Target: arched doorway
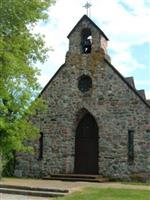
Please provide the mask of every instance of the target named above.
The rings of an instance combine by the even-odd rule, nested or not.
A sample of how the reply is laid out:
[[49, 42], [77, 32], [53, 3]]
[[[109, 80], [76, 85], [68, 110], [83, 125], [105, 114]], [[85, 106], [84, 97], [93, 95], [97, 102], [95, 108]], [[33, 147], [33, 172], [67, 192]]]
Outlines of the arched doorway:
[[98, 127], [96, 121], [93, 116], [90, 113], [86, 113], [79, 123], [76, 131], [75, 144], [75, 173], [80, 174], [98, 174]]

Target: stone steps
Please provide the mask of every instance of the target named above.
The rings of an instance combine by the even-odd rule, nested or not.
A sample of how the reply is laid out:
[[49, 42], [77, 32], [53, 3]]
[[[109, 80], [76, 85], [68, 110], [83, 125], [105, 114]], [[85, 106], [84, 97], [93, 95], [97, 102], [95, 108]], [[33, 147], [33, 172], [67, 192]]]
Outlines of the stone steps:
[[103, 177], [99, 175], [86, 175], [82, 174], [84, 175], [80, 174], [52, 174], [49, 176], [43, 178], [46, 180], [55, 180], [70, 181], [74, 181], [89, 182], [108, 182], [108, 179]]
[[69, 191], [68, 190], [49, 188], [51, 189], [47, 188], [40, 188], [24, 186], [8, 185], [0, 185], [0, 193], [12, 194], [25, 195], [29, 196], [46, 197], [62, 197], [66, 195]]

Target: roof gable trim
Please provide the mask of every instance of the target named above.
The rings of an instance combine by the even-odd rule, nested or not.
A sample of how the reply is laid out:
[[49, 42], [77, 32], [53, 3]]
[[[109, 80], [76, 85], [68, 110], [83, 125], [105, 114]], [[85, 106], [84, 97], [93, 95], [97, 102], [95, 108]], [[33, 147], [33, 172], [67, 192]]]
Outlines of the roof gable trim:
[[100, 32], [108, 42], [109, 39], [108, 38], [100, 28], [86, 15], [83, 15], [83, 16], [77, 23], [68, 35], [67, 37], [69, 38], [70, 36], [78, 25], [82, 22], [80, 21], [87, 20]]
[[130, 86], [130, 84], [122, 75], [107, 59], [104, 59], [107, 64], [111, 67], [116, 74], [118, 74], [118, 75], [127, 85], [140, 99], [140, 101], [141, 99], [143, 103], [150, 109], [150, 106], [145, 98], [144, 100], [143, 98], [134, 87], [133, 88], [131, 84]]

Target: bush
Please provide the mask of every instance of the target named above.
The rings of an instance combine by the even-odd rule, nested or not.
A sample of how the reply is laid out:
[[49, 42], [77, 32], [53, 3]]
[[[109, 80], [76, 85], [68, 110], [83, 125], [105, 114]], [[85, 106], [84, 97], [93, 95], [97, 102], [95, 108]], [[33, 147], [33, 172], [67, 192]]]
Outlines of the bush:
[[2, 176], [8, 177], [12, 177], [14, 174], [15, 159], [14, 156], [11, 156], [5, 163], [5, 165], [3, 165], [3, 169]]
[[2, 177], [3, 167], [3, 163], [1, 155], [0, 156], [0, 180]]
[[12, 152], [12, 154], [7, 155], [7, 157], [5, 156], [4, 158], [1, 153], [0, 155], [0, 179], [4, 176], [11, 177], [9, 176], [13, 176], [15, 163], [15, 156]]

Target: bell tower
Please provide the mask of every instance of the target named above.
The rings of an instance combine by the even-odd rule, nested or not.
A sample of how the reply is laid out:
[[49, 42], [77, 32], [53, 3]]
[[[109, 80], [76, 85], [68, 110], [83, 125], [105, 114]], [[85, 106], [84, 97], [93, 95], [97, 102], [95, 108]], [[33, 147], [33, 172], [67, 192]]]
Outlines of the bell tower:
[[99, 53], [103, 52], [104, 53], [106, 57], [110, 57], [107, 54], [107, 43], [109, 39], [107, 37], [101, 29], [86, 15], [84, 15], [79, 21], [69, 34], [68, 36], [69, 42], [69, 52], [67, 52], [72, 54], [72, 53], [84, 55], [85, 54], [89, 55], [95, 53]]

